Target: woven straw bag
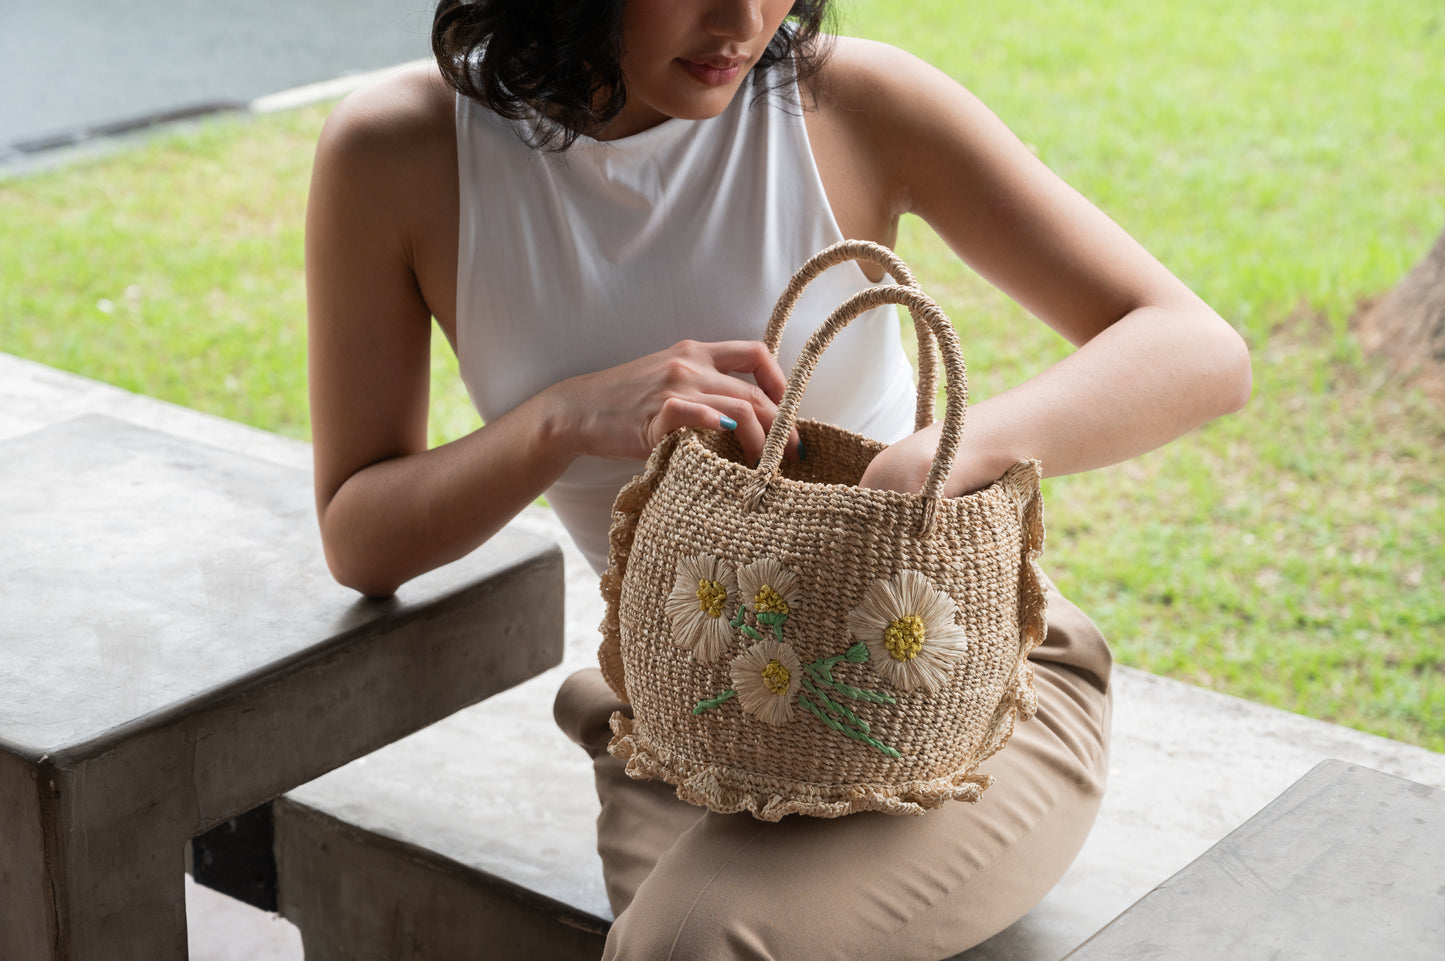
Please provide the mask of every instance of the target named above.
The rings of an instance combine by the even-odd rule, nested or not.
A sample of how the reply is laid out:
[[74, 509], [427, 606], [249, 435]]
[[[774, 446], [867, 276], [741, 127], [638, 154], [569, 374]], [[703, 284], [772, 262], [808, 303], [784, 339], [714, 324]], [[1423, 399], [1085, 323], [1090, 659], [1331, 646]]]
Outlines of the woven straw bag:
[[[694, 429], [675, 430], [654, 449], [643, 471], [619, 492], [613, 511], [600, 662], [607, 681], [633, 712], [613, 714], [610, 753], [626, 759], [629, 776], [666, 780], [682, 799], [724, 814], [745, 811], [770, 822], [792, 812], [831, 818], [858, 811], [920, 814], [951, 799], [976, 801], [992, 779], [976, 768], [1009, 740], [1015, 720], [1032, 717], [1036, 702], [1027, 656], [1045, 634], [1045, 594], [1037, 560], [1044, 536], [1037, 461], [1020, 462], [985, 490], [958, 497], [941, 496], [964, 426], [967, 398], [965, 367], [956, 333], [941, 308], [918, 289], [908, 268], [884, 246], [847, 240], [816, 255], [793, 278], [774, 311], [764, 340], [775, 356], [784, 326], [804, 286], [827, 267], [853, 259], [883, 264], [898, 283], [872, 287], [846, 300], [809, 339], [793, 370], [757, 468], [747, 467], [732, 433]], [[939, 447], [920, 494], [858, 488], [866, 466], [885, 445], [826, 423], [796, 419], [799, 403], [819, 356], [839, 330], [864, 311], [887, 302], [909, 307], [919, 338], [918, 430], [933, 423], [935, 337], [947, 372], [947, 404]], [[798, 464], [783, 461], [784, 445], [795, 422], [808, 455]]]

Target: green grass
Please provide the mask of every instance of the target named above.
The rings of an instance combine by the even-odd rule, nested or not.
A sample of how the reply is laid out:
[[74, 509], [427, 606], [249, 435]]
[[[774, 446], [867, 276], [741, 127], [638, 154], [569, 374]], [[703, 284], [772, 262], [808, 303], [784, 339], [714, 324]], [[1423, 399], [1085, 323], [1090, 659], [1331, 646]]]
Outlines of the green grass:
[[[1445, 15], [1436, 0], [1184, 3], [1132, 0], [1108, 4], [1019, 0], [995, 10], [941, 0], [847, 4], [843, 30], [896, 42], [947, 70], [988, 102], [1051, 166], [1110, 213], [1244, 332], [1254, 351], [1256, 393], [1248, 409], [1123, 466], [1046, 483], [1050, 530], [1047, 564], [1063, 588], [1100, 621], [1123, 662], [1439, 750], [1445, 749], [1445, 416], [1359, 355], [1346, 325], [1361, 301], [1390, 288], [1445, 225]], [[0, 184], [0, 349], [298, 437], [306, 437], [301, 231], [310, 153], [324, 108], [209, 124], [93, 164]], [[1000, 391], [1062, 356], [1067, 346], [962, 267], [919, 223], [905, 222], [899, 248], [960, 327], [977, 398]], [[476, 425], [441, 337], [435, 338], [432, 440], [452, 438]]]
[[[299, 438], [310, 438], [306, 388], [303, 262], [304, 207], [316, 137], [330, 104], [257, 118], [221, 118], [95, 162], [0, 183], [0, 229], [5, 255], [0, 258], [0, 349], [137, 391]], [[438, 331], [433, 344], [433, 378], [438, 401], [430, 426], [433, 444], [455, 437], [481, 424], [457, 378], [455, 360]]]
[[[962, 23], [957, 6], [910, 3], [908, 18], [888, 14], [897, 4], [857, 3], [850, 20], [940, 66], [979, 94], [1055, 169], [1119, 221], [1244, 332], [1253, 349], [1256, 392], [1249, 408], [1128, 465], [1046, 483], [1051, 533], [1047, 564], [1063, 588], [1102, 623], [1122, 662], [1439, 750], [1445, 747], [1445, 417], [1415, 393], [1388, 382], [1378, 365], [1359, 356], [1346, 324], [1362, 300], [1388, 288], [1422, 255], [1445, 222], [1445, 12], [1435, 3], [1117, 4], [1048, 2], [1011, 3], [1001, 23]], [[953, 260], [939, 242], [917, 223], [906, 225], [899, 251], [940, 291], [969, 352], [973, 391], [985, 397], [1032, 374], [1068, 348]], [[939, 32], [934, 18], [949, 17], [958, 26]]]

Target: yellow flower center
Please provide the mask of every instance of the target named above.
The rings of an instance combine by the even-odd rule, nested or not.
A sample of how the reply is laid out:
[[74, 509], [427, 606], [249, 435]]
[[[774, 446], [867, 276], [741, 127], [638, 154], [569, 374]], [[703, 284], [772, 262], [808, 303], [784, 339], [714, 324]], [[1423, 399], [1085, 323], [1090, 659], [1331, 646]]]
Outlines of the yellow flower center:
[[776, 613], [786, 615], [790, 613], [788, 605], [782, 597], [772, 586], [764, 584], [757, 592], [754, 599], [754, 610], [759, 613]]
[[923, 619], [916, 615], [907, 615], [891, 622], [884, 634], [885, 647], [891, 656], [897, 661], [908, 661], [917, 656], [923, 647], [925, 636]]
[[701, 579], [696, 592], [700, 610], [712, 618], [716, 618], [722, 615], [727, 593], [724, 587], [717, 581]]
[[778, 659], [771, 659], [762, 671], [762, 678], [766, 686], [776, 695], [785, 695], [788, 691], [791, 673]]

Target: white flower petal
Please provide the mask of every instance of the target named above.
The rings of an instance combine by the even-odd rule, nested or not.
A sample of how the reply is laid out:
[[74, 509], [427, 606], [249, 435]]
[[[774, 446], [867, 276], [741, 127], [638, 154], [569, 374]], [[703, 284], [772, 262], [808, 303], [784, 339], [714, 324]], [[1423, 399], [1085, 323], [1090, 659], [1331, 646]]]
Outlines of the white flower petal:
[[[673, 588], [663, 604], [671, 624], [673, 643], [684, 649], [691, 650], [696, 658], [704, 663], [710, 663], [727, 650], [732, 641], [731, 628], [728, 622], [736, 608], [737, 586], [736, 575], [728, 563], [709, 554], [680, 558]], [[724, 596], [719, 613], [715, 616], [701, 606], [698, 591], [702, 581], [712, 581], [724, 590]]]
[[[796, 653], [790, 645], [765, 637], [734, 658], [730, 666], [730, 672], [740, 705], [744, 711], [771, 725], [781, 725], [793, 719], [793, 702], [802, 681], [802, 665]], [[788, 673], [788, 687], [781, 695], [769, 687], [763, 673], [770, 663], [776, 660]]]
[[692, 650], [694, 658], [703, 663], [710, 664], [727, 651], [732, 645], [734, 637], [733, 631], [725, 615], [716, 619], [702, 615], [707, 622], [703, 627]]
[[870, 585], [858, 607], [851, 611], [847, 619], [850, 629], [862, 640], [871, 635], [881, 636], [896, 615], [892, 613], [894, 607], [889, 600], [889, 581], [879, 580]]
[[[950, 596], [937, 589], [924, 574], [904, 569], [889, 578], [874, 581], [847, 619], [850, 630], [867, 645], [873, 670], [900, 690], [937, 692], [946, 682], [949, 671], [966, 651], [967, 643], [963, 628], [957, 624], [957, 604]], [[923, 630], [923, 646], [912, 658], [896, 659], [886, 645], [886, 632], [893, 623], [909, 616], [920, 618]]]
[[742, 602], [750, 611], [757, 612], [757, 595], [767, 586], [778, 594], [791, 610], [800, 597], [800, 586], [797, 575], [774, 558], [763, 557], [737, 571], [737, 583]]

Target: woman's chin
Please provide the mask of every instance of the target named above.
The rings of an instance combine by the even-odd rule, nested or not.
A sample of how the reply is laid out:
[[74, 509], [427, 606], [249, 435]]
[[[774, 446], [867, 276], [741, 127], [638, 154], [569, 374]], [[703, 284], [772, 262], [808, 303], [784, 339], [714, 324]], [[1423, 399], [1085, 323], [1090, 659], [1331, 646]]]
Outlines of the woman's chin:
[[619, 139], [646, 131], [670, 119], [688, 120], [692, 121], [712, 119], [726, 110], [737, 91], [736, 84], [728, 88], [713, 87], [697, 95], [672, 96], [657, 104], [631, 104], [596, 138], [602, 140]]

